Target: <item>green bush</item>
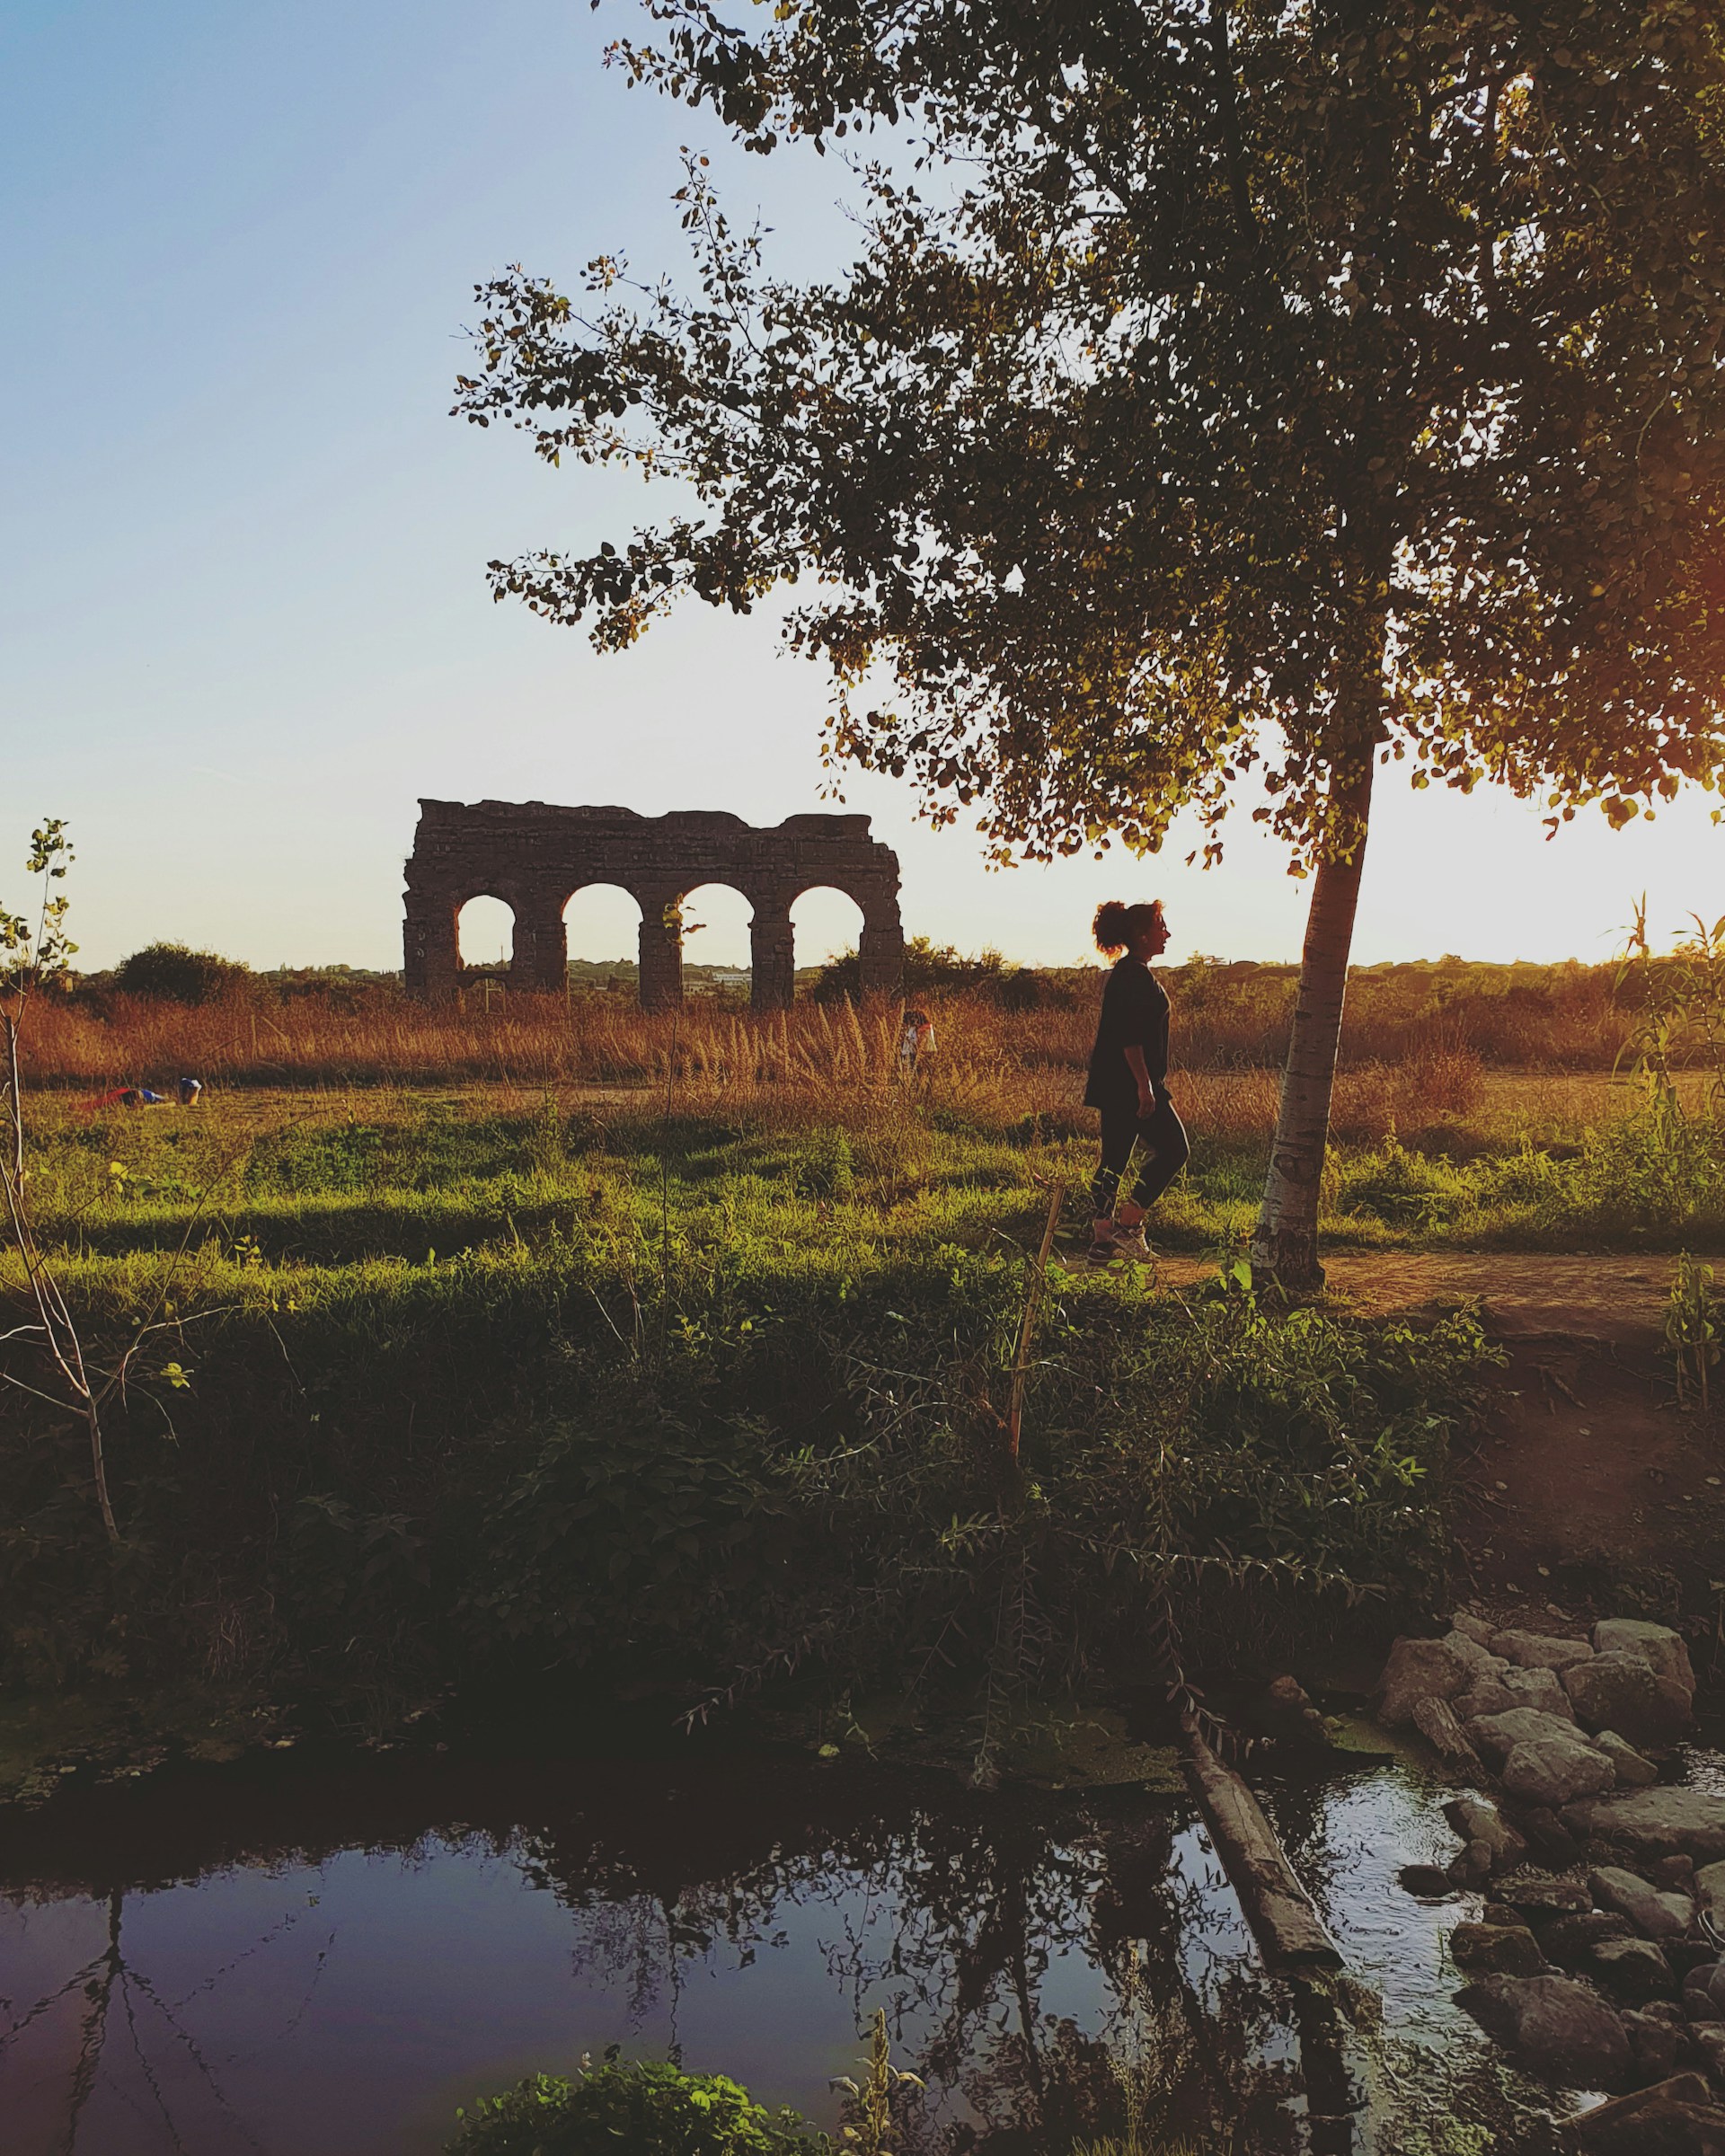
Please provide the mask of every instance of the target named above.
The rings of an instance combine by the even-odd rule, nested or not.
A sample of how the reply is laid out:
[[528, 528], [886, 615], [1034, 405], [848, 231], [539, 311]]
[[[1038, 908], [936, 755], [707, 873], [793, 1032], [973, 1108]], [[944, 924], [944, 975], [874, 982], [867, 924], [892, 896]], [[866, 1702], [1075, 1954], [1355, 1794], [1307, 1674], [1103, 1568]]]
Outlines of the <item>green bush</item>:
[[195, 1006], [215, 1000], [252, 977], [249, 967], [217, 954], [172, 942], [155, 942], [125, 958], [114, 974], [112, 985], [117, 993]]
[[833, 2144], [791, 2111], [770, 2113], [724, 2076], [686, 2074], [670, 2064], [642, 2061], [628, 2064], [607, 2063], [571, 2081], [551, 2076], [532, 2077], [496, 2099], [482, 2099], [447, 2146], [447, 2156], [830, 2156]]

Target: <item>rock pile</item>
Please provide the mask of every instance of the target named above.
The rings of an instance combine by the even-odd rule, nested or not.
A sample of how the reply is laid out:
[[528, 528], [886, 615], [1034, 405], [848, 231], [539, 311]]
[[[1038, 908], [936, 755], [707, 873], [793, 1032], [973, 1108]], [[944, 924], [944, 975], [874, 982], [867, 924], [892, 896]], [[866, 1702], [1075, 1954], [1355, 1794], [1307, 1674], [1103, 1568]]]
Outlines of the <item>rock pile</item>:
[[1725, 1797], [1660, 1784], [1659, 1757], [1693, 1727], [1694, 1674], [1682, 1637], [1667, 1627], [1626, 1619], [1601, 1621], [1586, 1640], [1499, 1628], [1464, 1613], [1444, 1638], [1397, 1640], [1381, 1679], [1376, 1710], [1384, 1724], [1426, 1733], [1453, 1770], [1471, 1755], [1491, 1796], [1470, 1790], [1445, 1807], [1463, 1847], [1446, 1867], [1409, 1866], [1402, 1883], [1416, 1894], [1478, 1889], [1487, 1897], [1478, 1920], [1455, 1928], [1450, 1950], [1468, 1980], [1458, 2001], [1530, 2067], [1571, 2085], [1633, 2092], [1577, 2125], [1587, 2147], [1635, 2152], [1725, 2151]]

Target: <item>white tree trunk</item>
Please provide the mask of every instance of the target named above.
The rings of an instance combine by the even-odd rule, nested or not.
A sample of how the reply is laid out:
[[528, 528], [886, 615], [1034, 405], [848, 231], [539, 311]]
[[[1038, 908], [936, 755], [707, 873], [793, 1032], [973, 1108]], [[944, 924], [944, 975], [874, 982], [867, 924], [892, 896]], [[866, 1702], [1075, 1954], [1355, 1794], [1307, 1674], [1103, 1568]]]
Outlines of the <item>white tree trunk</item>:
[[1291, 1290], [1322, 1286], [1323, 1275], [1317, 1250], [1318, 1210], [1333, 1082], [1371, 798], [1374, 751], [1367, 747], [1362, 764], [1331, 783], [1345, 828], [1327, 850], [1315, 872], [1304, 946], [1298, 994], [1284, 1075], [1278, 1116], [1261, 1214], [1252, 1245], [1252, 1265]]

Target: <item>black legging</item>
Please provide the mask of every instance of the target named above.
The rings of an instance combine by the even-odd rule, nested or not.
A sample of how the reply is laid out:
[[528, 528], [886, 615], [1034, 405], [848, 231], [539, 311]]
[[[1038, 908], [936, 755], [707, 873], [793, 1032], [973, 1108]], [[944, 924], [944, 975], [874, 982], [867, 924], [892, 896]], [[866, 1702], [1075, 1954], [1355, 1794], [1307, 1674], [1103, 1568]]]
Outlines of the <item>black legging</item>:
[[1101, 1111], [1101, 1161], [1092, 1187], [1094, 1218], [1112, 1217], [1121, 1178], [1137, 1144], [1145, 1146], [1132, 1200], [1147, 1211], [1188, 1162], [1190, 1149], [1186, 1132], [1167, 1094], [1158, 1088], [1155, 1106], [1148, 1117], [1140, 1117], [1137, 1106], [1103, 1108]]

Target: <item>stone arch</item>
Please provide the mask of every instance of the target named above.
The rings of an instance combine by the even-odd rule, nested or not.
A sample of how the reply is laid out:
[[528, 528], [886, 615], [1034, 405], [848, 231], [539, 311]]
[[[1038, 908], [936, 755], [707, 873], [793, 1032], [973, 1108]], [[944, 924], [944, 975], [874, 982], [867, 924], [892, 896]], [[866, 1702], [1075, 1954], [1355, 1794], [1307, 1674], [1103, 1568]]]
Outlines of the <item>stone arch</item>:
[[623, 884], [597, 879], [584, 883], [566, 898], [561, 915], [564, 932], [565, 972], [571, 960], [620, 960], [632, 966], [637, 963], [642, 909], [634, 893]]
[[648, 1008], [677, 1003], [681, 995], [680, 904], [685, 894], [718, 882], [739, 891], [751, 906], [752, 1001], [757, 1008], [776, 1008], [790, 1002], [794, 975], [791, 906], [804, 889], [830, 886], [853, 897], [864, 915], [860, 946], [863, 989], [889, 993], [897, 985], [902, 956], [897, 856], [871, 836], [865, 815], [802, 814], [758, 828], [725, 811], [692, 809], [649, 818], [617, 807], [562, 807], [539, 801], [460, 803], [424, 800], [413, 852], [405, 864], [403, 977], [409, 994], [435, 1000], [455, 994], [462, 978], [456, 916], [468, 899], [482, 894], [502, 897], [516, 912], [511, 980], [518, 988], [562, 994], [568, 976], [563, 910], [572, 894], [590, 883], [616, 883], [640, 904], [641, 998]]
[[739, 883], [722, 877], [712, 877], [692, 887], [681, 898], [683, 960], [703, 965], [752, 971], [753, 903]]
[[797, 894], [791, 908], [793, 941], [793, 969], [820, 965], [849, 948], [859, 949], [867, 917], [861, 901], [836, 884], [810, 884]]
[[490, 891], [476, 891], [456, 909], [455, 929], [459, 961], [463, 973], [507, 976], [512, 969], [515, 954], [516, 910], [508, 899]]

